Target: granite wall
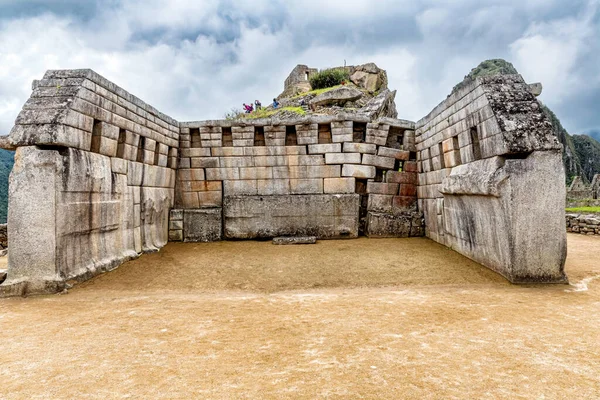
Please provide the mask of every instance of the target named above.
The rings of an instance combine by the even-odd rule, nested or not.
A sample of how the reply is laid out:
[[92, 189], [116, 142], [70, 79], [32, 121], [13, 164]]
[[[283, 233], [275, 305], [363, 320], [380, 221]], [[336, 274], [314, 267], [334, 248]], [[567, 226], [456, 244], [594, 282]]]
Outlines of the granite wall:
[[10, 177], [8, 225], [10, 244], [7, 279], [0, 288], [0, 295], [9, 295], [61, 291], [71, 281], [82, 281], [146, 252], [156, 251], [167, 243], [169, 211], [173, 204], [179, 141], [179, 128], [177, 122], [90, 70], [47, 71], [43, 80], [34, 82], [33, 92], [17, 119], [9, 137], [10, 145], [16, 148], [15, 164]]
[[427, 236], [500, 273], [513, 282], [564, 282], [566, 278], [563, 270], [566, 253], [566, 235], [564, 227], [565, 187], [560, 145], [552, 132], [550, 123], [543, 114], [537, 101], [522, 78], [516, 75], [479, 78], [455, 91], [428, 115], [417, 123], [416, 144], [419, 155], [419, 208], [424, 211]]
[[[170, 234], [171, 240], [191, 241], [198, 237], [214, 240], [214, 235], [194, 234], [179, 210], [197, 210], [189, 220], [203, 219], [214, 226], [209, 232], [215, 232], [219, 224], [223, 225], [222, 237], [230, 239], [268, 238], [276, 236], [316, 235], [320, 238], [356, 238], [361, 231], [370, 236], [408, 237], [423, 235], [422, 217], [416, 208], [416, 158], [413, 122], [387, 118], [373, 121], [359, 115], [338, 115], [240, 121], [210, 121], [181, 123], [180, 156], [175, 199], [175, 211]], [[222, 210], [222, 220], [214, 218], [214, 208]]]

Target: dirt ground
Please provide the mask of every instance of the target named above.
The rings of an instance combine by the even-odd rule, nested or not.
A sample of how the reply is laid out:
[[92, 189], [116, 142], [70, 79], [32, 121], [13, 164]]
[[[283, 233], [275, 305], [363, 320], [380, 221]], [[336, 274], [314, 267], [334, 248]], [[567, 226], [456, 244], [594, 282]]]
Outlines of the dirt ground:
[[511, 286], [502, 277], [427, 239], [400, 239], [324, 241], [308, 246], [274, 246], [267, 242], [224, 242], [208, 244], [170, 244], [158, 254], [150, 254], [75, 288], [65, 295], [0, 300], [0, 399], [101, 399], [140, 398], [179, 399], [296, 398], [481, 399], [591, 399], [600, 397], [600, 238], [569, 234], [567, 270], [572, 285]]

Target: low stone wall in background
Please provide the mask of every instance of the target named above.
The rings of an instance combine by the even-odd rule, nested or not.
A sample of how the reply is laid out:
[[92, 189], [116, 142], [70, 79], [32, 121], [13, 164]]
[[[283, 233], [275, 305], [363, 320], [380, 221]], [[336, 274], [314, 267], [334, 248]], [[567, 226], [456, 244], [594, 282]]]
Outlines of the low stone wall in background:
[[566, 220], [567, 232], [577, 233], [591, 235], [600, 235], [600, 215], [580, 214], [566, 214]]

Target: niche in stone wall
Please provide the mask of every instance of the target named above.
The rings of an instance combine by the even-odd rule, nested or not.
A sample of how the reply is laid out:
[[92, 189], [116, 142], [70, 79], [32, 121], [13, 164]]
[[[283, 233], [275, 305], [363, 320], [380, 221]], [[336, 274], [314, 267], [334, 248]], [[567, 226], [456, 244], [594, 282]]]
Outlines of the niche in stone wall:
[[459, 149], [460, 149], [458, 136], [455, 136], [452, 138], [453, 148], [456, 155], [456, 165], [458, 165], [462, 164], [461, 155]]
[[95, 120], [93, 122], [93, 127], [91, 143], [91, 151], [96, 153], [100, 153], [101, 142], [102, 130], [102, 126], [101, 121]]
[[353, 142], [360, 143], [364, 143], [366, 139], [367, 124], [366, 123], [354, 122], [353, 125]]
[[404, 131], [402, 128], [396, 127], [390, 127], [387, 139], [386, 146], [387, 147], [398, 149], [403, 149]]
[[117, 157], [120, 158], [125, 158], [125, 149], [127, 145], [126, 140], [126, 130], [121, 128], [119, 131], [119, 138], [117, 148]]
[[254, 129], [254, 146], [265, 146], [265, 140], [264, 127], [262, 126], [255, 126]]
[[145, 142], [146, 138], [142, 136], [141, 136], [139, 140], [139, 142], [137, 154], [137, 162], [143, 163], [144, 161], [144, 156]]
[[222, 146], [225, 147], [233, 147], [232, 127], [223, 127], [222, 130]]
[[319, 124], [318, 127], [318, 143], [321, 144], [328, 144], [332, 143], [332, 139], [331, 126], [330, 124]]
[[296, 146], [297, 144], [297, 137], [296, 128], [295, 124], [290, 126], [286, 126], [286, 136], [285, 145], [288, 146]]
[[440, 163], [440, 168], [443, 169], [445, 168], [445, 161], [443, 149], [443, 144], [439, 142], [438, 147]]
[[470, 134], [474, 159], [476, 162], [476, 160], [480, 160], [482, 158], [481, 154], [481, 150], [477, 127], [472, 127], [470, 130]]
[[159, 166], [160, 151], [159, 153], [160, 144], [158, 143], [156, 143], [156, 147], [154, 152], [154, 156], [153, 165]]
[[192, 148], [198, 148], [202, 147], [201, 141], [200, 130], [199, 128], [190, 128], [190, 137], [191, 143], [190, 143]]

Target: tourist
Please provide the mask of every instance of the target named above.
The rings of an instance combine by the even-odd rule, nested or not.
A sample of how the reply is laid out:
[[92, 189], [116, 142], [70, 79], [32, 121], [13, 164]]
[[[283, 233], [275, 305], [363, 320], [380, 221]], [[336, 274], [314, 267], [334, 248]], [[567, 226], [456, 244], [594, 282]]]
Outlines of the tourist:
[[260, 101], [259, 100], [255, 100], [255, 110], [259, 111], [262, 107], [262, 105]]
[[274, 98], [273, 101], [272, 105], [274, 109], [277, 109], [278, 108], [280, 104], [277, 100], [278, 99]]
[[245, 113], [250, 113], [254, 110], [253, 109], [252, 105], [248, 105], [245, 103], [243, 103], [243, 106]]

